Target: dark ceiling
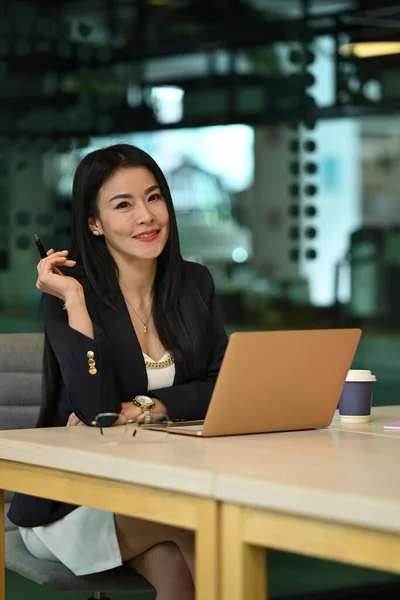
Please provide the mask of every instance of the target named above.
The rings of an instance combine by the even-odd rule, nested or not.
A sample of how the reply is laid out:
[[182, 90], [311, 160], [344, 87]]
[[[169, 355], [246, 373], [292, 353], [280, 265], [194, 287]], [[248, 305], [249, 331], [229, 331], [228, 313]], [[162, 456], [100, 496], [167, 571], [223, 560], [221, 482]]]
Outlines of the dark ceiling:
[[[96, 132], [96, 115], [102, 116], [103, 130], [159, 127], [146, 101], [133, 108], [126, 101], [128, 86], [137, 85], [143, 90], [150, 84], [146, 79], [146, 69], [150, 59], [164, 60], [168, 57], [203, 56], [206, 66], [201, 76], [186, 74], [169, 76], [167, 65], [160, 82], [178, 85], [189, 91], [201, 88], [205, 91], [225, 90], [227, 102], [225, 114], [208, 112], [207, 117], [184, 121], [186, 125], [216, 122], [279, 120], [293, 116], [299, 119], [307, 104], [305, 79], [308, 53], [313, 52], [313, 39], [330, 34], [337, 42], [363, 40], [400, 40], [400, 3], [386, 0], [194, 0], [59, 0], [51, 2], [46, 0], [3, 0], [0, 4], [0, 132], [9, 136], [20, 134], [70, 135]], [[348, 61], [351, 68], [337, 66], [337, 87], [351, 72], [364, 81], [399, 69], [399, 54], [370, 61]], [[300, 49], [299, 74], [304, 77], [296, 87], [289, 89], [289, 77], [277, 67], [273, 46], [277, 41]], [[251, 93], [265, 96], [268, 109], [238, 114], [236, 96], [246, 87]], [[330, 107], [329, 115], [379, 110], [383, 105], [373, 105], [354, 93], [347, 102]], [[223, 73], [217, 69], [217, 56], [222, 50], [228, 54], [228, 66]], [[253, 67], [245, 73], [237, 70], [238, 61], [244, 54]], [[282, 101], [294, 91], [300, 100], [291, 106]], [[392, 99], [390, 110], [397, 110], [397, 98]]]

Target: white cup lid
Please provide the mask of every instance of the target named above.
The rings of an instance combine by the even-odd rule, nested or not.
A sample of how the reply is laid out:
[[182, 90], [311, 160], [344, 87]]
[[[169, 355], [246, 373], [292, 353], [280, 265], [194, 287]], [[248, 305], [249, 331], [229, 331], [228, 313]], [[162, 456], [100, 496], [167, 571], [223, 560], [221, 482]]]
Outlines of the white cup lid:
[[373, 373], [369, 370], [350, 370], [347, 375], [346, 380], [348, 382], [372, 382], [376, 381], [376, 376], [372, 374]]

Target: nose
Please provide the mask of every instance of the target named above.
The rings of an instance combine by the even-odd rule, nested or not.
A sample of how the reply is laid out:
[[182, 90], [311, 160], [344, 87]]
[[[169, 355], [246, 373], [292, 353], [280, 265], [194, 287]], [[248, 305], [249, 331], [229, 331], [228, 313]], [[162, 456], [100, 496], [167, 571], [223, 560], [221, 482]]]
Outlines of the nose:
[[141, 202], [137, 204], [136, 211], [136, 220], [138, 224], [147, 224], [152, 222], [153, 220], [153, 215], [147, 202]]

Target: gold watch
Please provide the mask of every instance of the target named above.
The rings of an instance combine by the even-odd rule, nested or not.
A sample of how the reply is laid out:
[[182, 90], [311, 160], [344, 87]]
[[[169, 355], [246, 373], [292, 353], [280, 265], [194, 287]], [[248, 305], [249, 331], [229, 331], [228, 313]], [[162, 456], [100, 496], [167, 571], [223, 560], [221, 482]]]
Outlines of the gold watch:
[[142, 395], [137, 395], [133, 400], [133, 404], [141, 409], [144, 415], [144, 423], [146, 424], [151, 422], [151, 412], [154, 407], [155, 403], [154, 399], [148, 396]]

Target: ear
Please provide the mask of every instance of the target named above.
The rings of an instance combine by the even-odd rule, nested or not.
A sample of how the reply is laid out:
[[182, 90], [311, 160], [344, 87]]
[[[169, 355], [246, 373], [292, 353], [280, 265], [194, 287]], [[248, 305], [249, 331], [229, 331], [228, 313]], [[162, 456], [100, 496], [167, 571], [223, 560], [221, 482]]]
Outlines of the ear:
[[95, 219], [94, 217], [90, 217], [88, 220], [88, 228], [93, 232], [97, 231], [97, 235], [103, 235], [103, 229], [102, 229], [100, 221]]

